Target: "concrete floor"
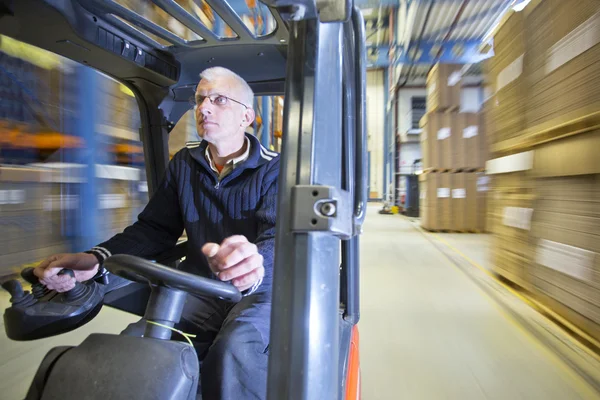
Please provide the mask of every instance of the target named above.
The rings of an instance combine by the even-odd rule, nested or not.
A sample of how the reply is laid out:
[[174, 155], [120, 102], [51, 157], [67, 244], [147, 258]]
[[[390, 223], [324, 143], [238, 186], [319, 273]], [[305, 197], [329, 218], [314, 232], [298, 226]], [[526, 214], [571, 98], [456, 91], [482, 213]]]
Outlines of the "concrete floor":
[[361, 245], [361, 302], [360, 341], [363, 393], [364, 400], [403, 399], [524, 399], [599, 399], [600, 395], [563, 362], [514, 321], [460, 269], [431, 243], [439, 238], [478, 264], [487, 265], [489, 235], [452, 234], [436, 235], [421, 232], [408, 218], [377, 214], [380, 205], [370, 204]]
[[[420, 232], [414, 223], [403, 217], [376, 214], [381, 206], [370, 203], [361, 246], [361, 305], [360, 340], [362, 375], [362, 399], [367, 400], [508, 399], [543, 400], [600, 399], [600, 395], [569, 367], [515, 321], [465, 273], [451, 262], [434, 244], [436, 236]], [[0, 328], [0, 398], [5, 400], [22, 399], [41, 360], [47, 351], [54, 346], [79, 343], [91, 332], [118, 332], [136, 317], [105, 307], [92, 322], [76, 331], [54, 338], [28, 343], [10, 342]], [[489, 235], [443, 235], [442, 240], [477, 263], [486, 266]], [[0, 309], [8, 307], [8, 295], [0, 293]]]

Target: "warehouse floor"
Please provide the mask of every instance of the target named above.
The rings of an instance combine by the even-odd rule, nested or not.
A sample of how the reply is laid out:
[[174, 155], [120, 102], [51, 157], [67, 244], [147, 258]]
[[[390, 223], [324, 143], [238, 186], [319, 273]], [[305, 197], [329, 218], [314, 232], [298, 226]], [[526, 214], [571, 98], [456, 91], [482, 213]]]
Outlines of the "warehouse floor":
[[[524, 327], [488, 290], [495, 284], [493, 279], [479, 270], [490, 265], [487, 257], [490, 235], [449, 234], [441, 235], [421, 232], [416, 221], [400, 216], [377, 214], [382, 205], [370, 203], [361, 246], [362, 271], [360, 339], [362, 374], [362, 398], [366, 400], [393, 399], [425, 400], [446, 399], [527, 399], [600, 399], [600, 394], [540, 339]], [[22, 399], [40, 361], [49, 348], [64, 344], [77, 344], [91, 332], [118, 332], [135, 317], [106, 307], [97, 318], [77, 331], [54, 338], [28, 343], [10, 342], [0, 331], [0, 392], [5, 400]], [[533, 311], [517, 299], [508, 297], [506, 301], [523, 308], [523, 316]], [[0, 306], [3, 310], [8, 304], [8, 296], [3, 291], [0, 295]], [[572, 343], [561, 345], [568, 348]]]

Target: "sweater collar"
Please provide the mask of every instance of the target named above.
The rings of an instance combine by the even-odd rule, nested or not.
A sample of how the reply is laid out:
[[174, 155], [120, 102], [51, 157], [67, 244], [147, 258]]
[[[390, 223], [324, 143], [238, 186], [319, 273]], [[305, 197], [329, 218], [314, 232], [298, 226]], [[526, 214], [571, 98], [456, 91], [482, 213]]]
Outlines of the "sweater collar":
[[[236, 168], [243, 169], [255, 169], [279, 156], [279, 154], [264, 147], [254, 135], [246, 133], [246, 137], [250, 142], [250, 150], [247, 159], [239, 164]], [[186, 142], [186, 147], [190, 152], [191, 156], [198, 162], [210, 170], [212, 170], [205, 156], [208, 142], [204, 140], [200, 141], [190, 142]]]

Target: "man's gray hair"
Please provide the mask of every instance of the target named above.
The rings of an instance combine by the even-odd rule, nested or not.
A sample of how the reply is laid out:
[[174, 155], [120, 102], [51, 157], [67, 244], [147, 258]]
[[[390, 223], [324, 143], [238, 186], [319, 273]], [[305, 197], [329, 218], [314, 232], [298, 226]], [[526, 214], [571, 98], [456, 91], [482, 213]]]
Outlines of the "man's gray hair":
[[218, 78], [225, 78], [230, 79], [235, 82], [242, 97], [239, 99], [235, 99], [242, 102], [250, 108], [253, 108], [254, 93], [246, 81], [241, 77], [239, 75], [228, 69], [223, 67], [213, 67], [206, 69], [200, 73], [200, 78], [207, 81], [211, 81]]

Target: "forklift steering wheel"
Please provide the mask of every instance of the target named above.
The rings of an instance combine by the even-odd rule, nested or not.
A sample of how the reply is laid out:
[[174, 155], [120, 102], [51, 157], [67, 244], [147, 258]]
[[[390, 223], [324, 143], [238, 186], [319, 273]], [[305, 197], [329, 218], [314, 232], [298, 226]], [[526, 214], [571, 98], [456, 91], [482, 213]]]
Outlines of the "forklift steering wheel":
[[181, 290], [191, 294], [202, 295], [207, 295], [221, 298], [233, 302], [239, 302], [242, 297], [241, 292], [232, 284], [202, 277], [181, 271], [131, 255], [114, 255], [105, 260], [103, 266], [112, 273], [127, 279], [142, 283], [149, 283], [157, 285]]

